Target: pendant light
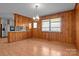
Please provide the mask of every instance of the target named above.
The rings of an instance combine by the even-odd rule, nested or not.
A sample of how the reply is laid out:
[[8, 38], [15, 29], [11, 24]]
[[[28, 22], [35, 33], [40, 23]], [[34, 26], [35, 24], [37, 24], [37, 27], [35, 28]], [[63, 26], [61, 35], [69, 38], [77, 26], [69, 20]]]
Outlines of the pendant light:
[[35, 5], [34, 15], [33, 19], [34, 21], [38, 21], [39, 20], [38, 9], [39, 6], [37, 5]]

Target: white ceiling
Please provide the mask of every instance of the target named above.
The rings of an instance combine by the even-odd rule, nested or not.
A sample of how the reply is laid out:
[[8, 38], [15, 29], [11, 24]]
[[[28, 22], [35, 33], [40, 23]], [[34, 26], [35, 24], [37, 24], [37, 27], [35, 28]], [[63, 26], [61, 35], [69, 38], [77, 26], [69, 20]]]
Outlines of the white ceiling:
[[[36, 4], [32, 3], [0, 3], [0, 17], [7, 18], [13, 17], [13, 13], [18, 13], [25, 16], [29, 17], [33, 17], [34, 13], [34, 5]], [[40, 3], [39, 6], [40, 4], [38, 11], [39, 9], [39, 16], [44, 16], [45, 15], [52, 14], [60, 12], [74, 9], [75, 4], [73, 3]]]

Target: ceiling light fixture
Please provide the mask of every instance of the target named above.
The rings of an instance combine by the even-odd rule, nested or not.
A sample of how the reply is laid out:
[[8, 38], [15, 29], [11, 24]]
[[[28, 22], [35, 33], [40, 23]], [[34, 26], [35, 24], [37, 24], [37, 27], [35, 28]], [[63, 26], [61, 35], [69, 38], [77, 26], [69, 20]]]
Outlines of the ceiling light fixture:
[[37, 4], [36, 3], [35, 8], [33, 20], [36, 21], [40, 20], [39, 19], [38, 10], [39, 5]]

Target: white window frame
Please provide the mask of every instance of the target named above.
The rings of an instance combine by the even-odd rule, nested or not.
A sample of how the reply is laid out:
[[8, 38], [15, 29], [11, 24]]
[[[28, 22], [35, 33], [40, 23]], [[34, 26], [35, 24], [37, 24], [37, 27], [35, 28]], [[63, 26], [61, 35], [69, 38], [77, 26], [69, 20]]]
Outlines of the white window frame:
[[[42, 31], [49, 31], [50, 30], [48, 25], [47, 27], [46, 25], [46, 27], [44, 26], [43, 25], [44, 22], [48, 22], [50, 21], [48, 20], [42, 20]], [[43, 30], [43, 28], [48, 28], [48, 30]], [[49, 24], [51, 23], [47, 23]]]
[[[52, 19], [47, 19], [49, 22], [49, 29], [50, 30], [46, 31], [41, 30], [44, 32], [61, 32], [61, 18], [56, 18]], [[57, 27], [51, 27], [51, 23], [56, 23], [54, 22], [59, 22], [60, 26], [59, 24], [59, 27], [55, 26]], [[45, 21], [47, 20], [43, 20], [42, 19], [42, 23], [44, 22]], [[42, 25], [42, 30], [44, 28], [43, 25], [43, 24]], [[55, 29], [56, 29], [56, 30], [52, 30], [51, 28]], [[60, 28], [58, 29], [55, 28]], [[56, 21], [56, 19], [57, 19], [57, 20]]]

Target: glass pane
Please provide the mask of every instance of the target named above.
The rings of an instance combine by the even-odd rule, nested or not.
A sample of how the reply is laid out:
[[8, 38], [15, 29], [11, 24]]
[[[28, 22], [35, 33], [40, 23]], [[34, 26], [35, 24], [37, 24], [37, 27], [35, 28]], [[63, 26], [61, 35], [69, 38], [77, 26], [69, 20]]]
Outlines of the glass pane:
[[32, 29], [32, 23], [29, 23], [29, 29]]
[[61, 23], [59, 22], [53, 22], [55, 23], [51, 23], [51, 27], [61, 27]]
[[42, 28], [42, 31], [49, 31], [49, 28]]
[[33, 28], [37, 28], [37, 23], [35, 21], [33, 24]]
[[43, 19], [42, 23], [42, 27], [49, 27], [49, 21], [48, 20], [44, 21]]
[[56, 32], [61, 32], [61, 29], [59, 28], [51, 28], [51, 31]]

